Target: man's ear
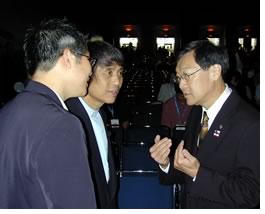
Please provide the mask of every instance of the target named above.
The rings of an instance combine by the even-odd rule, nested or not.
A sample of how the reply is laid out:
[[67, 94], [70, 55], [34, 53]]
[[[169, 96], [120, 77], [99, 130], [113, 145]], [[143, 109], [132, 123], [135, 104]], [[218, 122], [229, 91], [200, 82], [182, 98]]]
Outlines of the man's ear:
[[75, 58], [74, 54], [69, 50], [71, 49], [64, 49], [63, 53], [61, 59], [62, 57], [63, 62], [66, 67], [70, 68], [72, 67], [74, 62], [75, 62]]
[[215, 64], [211, 66], [210, 70], [211, 74], [211, 78], [214, 80], [216, 80], [220, 78], [222, 76], [221, 72], [222, 68], [221, 70], [221, 65], [219, 64]]

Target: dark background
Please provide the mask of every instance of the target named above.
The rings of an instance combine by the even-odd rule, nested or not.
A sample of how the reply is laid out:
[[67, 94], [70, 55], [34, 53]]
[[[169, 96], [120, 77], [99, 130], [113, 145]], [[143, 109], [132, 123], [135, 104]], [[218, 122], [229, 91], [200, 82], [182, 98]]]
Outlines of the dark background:
[[13, 3], [2, 1], [0, 5], [0, 48], [1, 52], [0, 63], [0, 106], [14, 96], [15, 92], [13, 88], [14, 82], [18, 81], [22, 81], [26, 79], [26, 73], [24, 68], [22, 48], [24, 35], [28, 26], [38, 24], [42, 19], [46, 19], [56, 17], [66, 17], [75, 23], [84, 34], [95, 32], [102, 35], [106, 41], [111, 42], [114, 40], [116, 27], [124, 24], [141, 25], [145, 37], [144, 41], [149, 41], [152, 34], [152, 26], [157, 25], [176, 25], [181, 26], [184, 39], [188, 40], [193, 38], [201, 25], [223, 25], [230, 29], [227, 33], [233, 32], [233, 29], [241, 25], [249, 25], [256, 29], [258, 36], [260, 28], [260, 0], [242, 1], [244, 2], [230, 0], [204, 1], [189, 0], [161, 1], [158, 0], [154, 1], [124, 1], [118, 6], [115, 1], [102, 1], [98, 0], [82, 2], [80, 1], [67, 0], [60, 2], [54, 2], [44, 1], [37, 1], [33, 3], [28, 3], [24, 1]]
[[194, 0], [190, 1], [185, 0], [165, 1], [161, 1], [157, 0], [152, 2], [151, 0], [145, 1], [125, 1], [118, 6], [114, 1], [95, 1], [77, 2], [68, 0], [69, 4], [66, 1], [61, 3], [57, 2], [56, 5], [60, 5], [60, 7], [55, 7], [55, 2], [51, 3], [42, 1], [38, 1], [30, 4], [22, 3], [13, 4], [13, 6], [0, 5], [0, 29], [1, 33], [6, 32], [17, 38], [23, 38], [26, 27], [31, 24], [35, 24], [44, 18], [59, 17], [65, 16], [76, 23], [84, 33], [95, 31], [105, 34], [112, 33], [113, 26], [120, 24], [141, 24], [145, 25], [152, 24], [183, 24], [191, 28], [196, 25], [218, 24], [225, 25], [255, 25], [259, 26], [260, 18], [260, 0], [243, 1], [243, 2], [230, 0], [204, 1], [198, 1]]

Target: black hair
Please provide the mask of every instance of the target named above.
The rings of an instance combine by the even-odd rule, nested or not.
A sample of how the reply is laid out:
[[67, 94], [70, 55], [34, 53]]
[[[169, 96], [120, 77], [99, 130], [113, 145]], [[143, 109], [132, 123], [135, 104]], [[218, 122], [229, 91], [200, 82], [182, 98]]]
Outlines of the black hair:
[[178, 56], [177, 61], [178, 62], [182, 56], [189, 52], [194, 51], [194, 56], [196, 63], [200, 65], [200, 67], [206, 70], [211, 66], [215, 64], [219, 64], [221, 66], [222, 70], [222, 74], [226, 73], [229, 67], [229, 58], [226, 50], [220, 47], [215, 45], [209, 41], [207, 40], [196, 40], [198, 41], [193, 41], [186, 45], [183, 50], [180, 51]]
[[39, 69], [46, 71], [50, 70], [55, 64], [60, 56], [66, 48], [70, 49], [74, 53], [83, 53], [83, 54], [87, 52], [87, 46], [86, 41], [83, 34], [77, 30], [77, 28], [65, 18], [60, 19], [56, 19], [44, 20], [36, 27], [32, 27], [28, 29], [24, 39], [24, 43], [23, 47], [25, 56], [25, 63], [27, 71], [30, 76], [34, 75], [35, 71]]
[[115, 47], [109, 43], [105, 41], [93, 41], [88, 43], [88, 50], [90, 54], [91, 57], [97, 59], [97, 62], [95, 66], [101, 65], [105, 66], [109, 66], [115, 63], [123, 67], [124, 65], [124, 58], [120, 50]]

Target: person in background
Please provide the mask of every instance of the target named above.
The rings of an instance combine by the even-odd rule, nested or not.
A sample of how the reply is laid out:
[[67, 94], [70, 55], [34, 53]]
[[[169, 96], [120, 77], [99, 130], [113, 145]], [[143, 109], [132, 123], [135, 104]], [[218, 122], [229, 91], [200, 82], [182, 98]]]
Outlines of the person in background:
[[123, 82], [123, 66], [124, 60], [123, 56], [119, 50], [110, 44], [104, 41], [94, 41], [88, 43], [88, 48], [90, 53], [93, 58], [97, 59], [97, 63], [93, 68], [93, 75], [89, 84], [88, 90], [88, 94], [84, 97], [75, 98], [67, 100], [67, 105], [70, 111], [80, 119], [86, 132], [87, 140], [87, 145], [89, 152], [89, 162], [92, 169], [92, 175], [95, 189], [98, 208], [117, 208], [117, 191], [118, 193], [117, 176], [114, 158], [112, 152], [111, 143], [107, 134], [106, 121], [106, 116], [101, 108], [104, 103], [110, 104], [115, 102], [116, 99]]
[[167, 82], [161, 85], [158, 95], [158, 101], [160, 101], [164, 103], [166, 101], [170, 98], [175, 96], [176, 94], [175, 86], [174, 86], [176, 79], [175, 75], [173, 74], [175, 73], [169, 73], [168, 75]]
[[73, 115], [69, 113], [64, 101], [70, 97], [83, 96], [87, 95], [88, 80], [92, 73], [91, 64], [93, 60], [89, 54], [84, 36], [65, 18], [63, 19], [52, 19], [41, 22], [39, 26], [30, 28], [26, 33], [24, 43], [25, 62], [30, 78], [26, 88], [0, 110], [0, 208], [32, 208], [36, 209], [45, 208], [96, 208], [96, 203], [94, 189], [87, 157], [85, 133], [79, 120]]
[[107, 126], [111, 127], [112, 128], [119, 127], [123, 129], [125, 131], [129, 126], [129, 122], [131, 117], [130, 113], [129, 106], [127, 103], [126, 104], [120, 95], [122, 94], [119, 94], [115, 102], [111, 104], [105, 104], [102, 106], [107, 116]]
[[162, 106], [162, 110], [161, 125], [169, 126], [172, 130], [176, 125], [180, 125], [185, 126], [187, 121], [188, 115], [191, 107], [187, 105], [185, 98], [182, 92], [177, 85], [174, 90], [176, 91], [176, 95], [170, 98], [164, 102]]
[[[162, 183], [184, 183], [184, 188], [182, 198], [183, 208], [255, 208], [259, 207], [260, 201], [260, 127], [259, 112], [240, 98], [236, 91], [232, 90], [223, 80], [224, 73], [228, 70], [229, 64], [228, 56], [225, 50], [217, 46], [206, 40], [190, 42], [180, 53], [177, 61], [176, 74], [180, 89], [182, 90], [188, 105], [194, 105], [191, 110], [187, 121], [184, 139], [177, 147], [174, 158], [169, 159], [171, 140], [167, 138], [160, 139], [160, 135], [155, 137], [155, 143], [150, 149], [151, 156], [160, 165], [160, 177]], [[204, 122], [202, 127], [201, 122]]]
[[176, 95], [170, 98], [165, 102], [163, 103], [162, 108], [161, 125], [167, 126], [171, 128], [172, 132], [172, 143], [170, 155], [174, 157], [174, 152], [180, 142], [183, 138], [185, 131], [186, 124], [187, 120], [191, 107], [191, 106], [187, 105], [185, 98], [182, 92], [176, 83], [175, 86]]

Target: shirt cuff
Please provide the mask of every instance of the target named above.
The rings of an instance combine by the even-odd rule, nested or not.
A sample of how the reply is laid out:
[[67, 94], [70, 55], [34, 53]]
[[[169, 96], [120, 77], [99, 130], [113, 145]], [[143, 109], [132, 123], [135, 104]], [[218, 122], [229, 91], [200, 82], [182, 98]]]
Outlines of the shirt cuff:
[[168, 173], [169, 172], [170, 162], [167, 167], [164, 169], [160, 164], [159, 166], [161, 170], [165, 173]]

